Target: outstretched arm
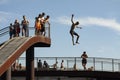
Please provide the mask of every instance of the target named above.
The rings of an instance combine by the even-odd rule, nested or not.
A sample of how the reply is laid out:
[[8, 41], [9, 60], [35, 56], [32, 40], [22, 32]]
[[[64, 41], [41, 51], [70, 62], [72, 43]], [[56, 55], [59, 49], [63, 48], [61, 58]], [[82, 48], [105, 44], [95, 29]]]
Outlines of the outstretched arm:
[[71, 22], [74, 23], [73, 20], [74, 15], [72, 13]]
[[76, 26], [76, 28], [78, 28], [82, 29], [82, 27]]

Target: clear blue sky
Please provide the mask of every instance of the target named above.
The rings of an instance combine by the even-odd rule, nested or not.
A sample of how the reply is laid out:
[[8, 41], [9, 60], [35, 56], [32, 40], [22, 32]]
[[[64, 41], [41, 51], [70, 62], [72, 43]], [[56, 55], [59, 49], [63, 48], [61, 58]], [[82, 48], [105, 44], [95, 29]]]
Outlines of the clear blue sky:
[[[30, 26], [34, 26], [34, 18], [40, 13], [44, 12], [49, 15], [50, 15], [51, 31], [51, 39], [52, 43], [50, 48], [36, 48], [35, 51], [35, 56], [44, 57], [77, 57], [81, 56], [82, 52], [86, 51], [89, 57], [99, 57], [116, 58], [120, 59], [120, 8], [120, 0], [0, 0], [0, 29], [1, 29], [7, 26], [12, 22], [13, 23], [15, 19], [18, 19], [21, 23], [22, 17], [22, 15], [26, 15], [26, 16], [30, 23]], [[76, 29], [75, 31], [80, 35], [80, 39], [79, 40], [80, 44], [73, 46], [72, 43], [71, 37], [69, 33], [70, 28], [71, 24], [70, 17], [71, 19], [71, 14], [74, 14], [75, 21], [79, 21], [80, 22], [80, 26], [84, 24], [83, 29]]]

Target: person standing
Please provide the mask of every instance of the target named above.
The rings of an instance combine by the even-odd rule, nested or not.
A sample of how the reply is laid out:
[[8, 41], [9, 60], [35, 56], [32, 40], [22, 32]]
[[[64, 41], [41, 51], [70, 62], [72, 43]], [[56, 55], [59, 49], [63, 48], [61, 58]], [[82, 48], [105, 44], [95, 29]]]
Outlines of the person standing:
[[72, 25], [71, 26], [70, 33], [72, 37], [72, 41], [73, 45], [75, 45], [74, 40], [74, 35], [77, 36], [76, 43], [79, 44], [78, 39], [79, 39], [79, 35], [73, 30], [76, 28], [80, 28], [81, 30], [81, 27], [76, 26], [80, 24], [79, 23], [78, 21], [76, 22], [73, 21], [74, 14], [73, 16], [73, 13], [71, 19]]
[[28, 28], [29, 24], [29, 21], [27, 20], [25, 15], [23, 15], [23, 19], [21, 23], [22, 27], [22, 36], [28, 37], [29, 36], [29, 32]]
[[41, 25], [41, 23], [38, 17], [36, 17], [35, 24], [35, 35], [40, 35]]
[[49, 20], [50, 16], [48, 14], [44, 20], [44, 24], [43, 22], [44, 26], [43, 28], [45, 29], [43, 29], [44, 35], [45, 37], [46, 33], [45, 27], [47, 26], [50, 27], [50, 24]]
[[45, 14], [46, 13], [42, 12], [40, 17], [39, 17], [41, 24], [41, 35], [44, 35], [45, 33], [45, 26], [44, 22], [45, 18]]
[[15, 33], [16, 31], [15, 37], [19, 37], [20, 31], [20, 25], [17, 19], [16, 19], [14, 23]]
[[10, 38], [8, 39], [12, 39], [13, 35], [13, 26], [11, 22], [9, 28], [9, 32]]
[[84, 69], [85, 71], [86, 69], [87, 59], [88, 57], [86, 53], [86, 52], [85, 50], [81, 56], [82, 60], [82, 65]]
[[42, 68], [42, 61], [40, 59], [38, 62], [38, 70], [41, 70]]
[[44, 61], [43, 66], [44, 69], [49, 69], [49, 65], [48, 64], [46, 61]]
[[61, 65], [60, 69], [61, 67], [61, 70], [64, 70], [64, 60], [62, 60]]
[[57, 60], [55, 64], [53, 64], [53, 68], [56, 69], [57, 69], [57, 65], [58, 63]]

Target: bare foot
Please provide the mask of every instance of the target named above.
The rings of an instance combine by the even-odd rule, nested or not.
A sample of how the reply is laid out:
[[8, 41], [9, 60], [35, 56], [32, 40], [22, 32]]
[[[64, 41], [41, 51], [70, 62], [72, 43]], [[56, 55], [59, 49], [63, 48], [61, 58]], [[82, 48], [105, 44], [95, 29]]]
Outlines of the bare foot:
[[78, 44], [79, 44], [79, 42], [75, 42]]

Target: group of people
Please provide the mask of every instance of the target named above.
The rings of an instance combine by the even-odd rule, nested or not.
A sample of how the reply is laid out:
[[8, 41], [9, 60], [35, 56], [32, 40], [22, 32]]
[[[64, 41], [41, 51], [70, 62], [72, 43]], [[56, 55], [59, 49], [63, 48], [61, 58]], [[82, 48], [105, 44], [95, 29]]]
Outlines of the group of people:
[[40, 14], [39, 13], [38, 17], [35, 18], [35, 34], [38, 35], [44, 35], [44, 37], [46, 33], [45, 30], [45, 26], [47, 23], [50, 28], [50, 25], [49, 20], [50, 16], [48, 14], [45, 18], [45, 13], [44, 12]]
[[[48, 61], [44, 61], [43, 64], [41, 60], [39, 60], [37, 64], [38, 70], [49, 69], [51, 67], [54, 69], [57, 69], [58, 67], [58, 61], [57, 61], [52, 65], [50, 66], [47, 62]], [[64, 60], [62, 60], [61, 63], [60, 69], [63, 70], [65, 69], [64, 64]]]
[[[14, 24], [10, 23], [9, 32], [10, 36], [10, 40], [12, 37], [19, 37], [21, 29], [20, 27], [22, 24], [22, 36], [28, 37], [29, 35], [29, 30], [28, 29], [29, 25], [29, 21], [27, 20], [25, 15], [23, 15], [23, 20], [21, 21], [21, 25], [17, 19], [15, 20]], [[50, 28], [49, 18], [51, 17], [48, 15], [47, 14], [45, 18], [45, 13], [43, 12], [41, 13], [36, 17], [35, 18], [35, 26], [34, 24], [35, 30], [35, 35], [44, 35], [45, 37], [46, 32], [45, 31], [45, 27], [46, 23]], [[76, 22], [73, 21], [74, 14], [72, 14], [71, 20], [72, 24], [70, 29], [70, 33], [72, 37], [72, 41], [73, 45], [78, 44], [80, 43], [78, 41], [80, 36], [78, 35], [79, 34], [74, 31], [75, 28], [79, 28], [82, 29], [82, 27], [78, 27], [79, 23], [78, 21]], [[74, 35], [77, 36], [76, 41], [75, 43], [74, 41]]]
[[23, 67], [21, 63], [19, 63], [16, 61], [15, 61], [12, 66], [12, 71], [22, 70]]
[[49, 69], [49, 65], [48, 65], [47, 61], [44, 61], [42, 65], [42, 61], [40, 59], [37, 64], [38, 68], [38, 70], [45, 69]]
[[[82, 60], [81, 63], [82, 61], [82, 65], [85, 71], [86, 70], [87, 70], [86, 66], [87, 62], [88, 54], [87, 56], [86, 52], [85, 50], [81, 56]], [[50, 65], [47, 65], [49, 64], [45, 61], [44, 61], [43, 65], [41, 60], [40, 59], [38, 62], [38, 70], [45, 68], [43, 69], [49, 69]], [[64, 64], [64, 60], [62, 60], [59, 68], [61, 69], [62, 70], [66, 69], [65, 68]], [[51, 67], [55, 69], [57, 69], [58, 67], [58, 61], [56, 61]], [[77, 70], [76, 66], [76, 62], [73, 67], [75, 71], [76, 70]], [[93, 69], [93, 67], [89, 68], [88, 69], [88, 70]]]
[[[13, 25], [11, 22], [10, 25], [9, 29], [10, 31], [9, 30], [10, 35], [10, 39], [13, 37], [19, 37], [20, 36], [20, 32], [21, 30], [20, 26], [21, 24], [22, 26], [22, 36], [28, 37], [29, 36], [29, 32], [28, 28], [29, 24], [29, 21], [27, 20], [25, 15], [23, 15], [23, 20], [22, 20], [20, 25], [19, 21], [16, 19]], [[46, 24], [50, 27], [49, 19], [50, 17], [48, 14], [45, 18], [45, 13], [44, 12], [40, 14], [36, 17], [35, 18], [35, 26], [34, 24], [35, 30], [35, 35], [44, 35], [44, 37], [46, 33], [45, 30], [45, 26]], [[78, 44], [80, 43], [78, 41], [80, 36], [74, 31], [75, 28], [79, 28], [82, 29], [82, 27], [78, 27], [79, 23], [78, 21], [76, 22], [73, 21], [74, 14], [72, 14], [71, 20], [72, 24], [70, 29], [70, 33], [72, 37], [72, 41], [73, 45]], [[89, 58], [88, 57], [85, 51], [84, 51], [82, 55], [81, 54], [82, 61], [82, 65], [86, 71], [86, 69], [87, 59], [85, 58]], [[39, 60], [38, 65], [39, 68], [44, 67], [45, 68], [49, 68], [49, 66], [47, 62], [45, 60], [43, 66], [41, 60]], [[61, 69], [64, 68], [63, 65], [64, 60], [62, 60], [61, 65], [60, 69], [61, 67]], [[57, 66], [58, 62], [56, 62], [53, 66], [55, 69]], [[75, 43], [74, 41], [74, 35], [77, 36], [76, 41]]]
[[[23, 15], [23, 21], [22, 19], [21, 23], [16, 19], [14, 23], [15, 24], [10, 23], [9, 30], [10, 39], [14, 37], [19, 37], [20, 35], [21, 30], [22, 32], [22, 36], [28, 37], [29, 35], [29, 21], [27, 20], [25, 15]], [[44, 35], [44, 37], [46, 33], [45, 30], [46, 32], [45, 27], [47, 24], [49, 28], [50, 26], [49, 20], [50, 16], [48, 15], [47, 14], [45, 18], [45, 13], [44, 12], [40, 14], [36, 17], [35, 18], [35, 22], [34, 26], [35, 30], [35, 35]], [[19, 27], [22, 26], [22, 28]]]
[[[62, 60], [60, 65], [60, 69], [63, 70], [65, 69], [64, 62], [64, 60]], [[55, 69], [59, 68], [58, 65], [58, 61], [56, 61], [54, 65], [53, 63], [52, 67]]]
[[29, 21], [27, 20], [25, 15], [23, 15], [23, 20], [22, 20], [20, 25], [20, 22], [16, 19], [14, 23], [15, 24], [10, 23], [9, 32], [10, 36], [10, 40], [12, 37], [19, 37], [20, 36], [20, 32], [21, 30], [20, 26], [22, 26], [22, 36], [24, 36], [28, 37], [29, 36], [29, 32], [28, 28], [29, 24]]

